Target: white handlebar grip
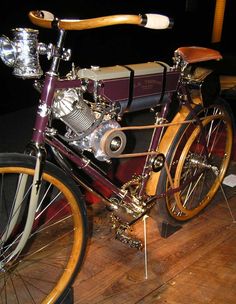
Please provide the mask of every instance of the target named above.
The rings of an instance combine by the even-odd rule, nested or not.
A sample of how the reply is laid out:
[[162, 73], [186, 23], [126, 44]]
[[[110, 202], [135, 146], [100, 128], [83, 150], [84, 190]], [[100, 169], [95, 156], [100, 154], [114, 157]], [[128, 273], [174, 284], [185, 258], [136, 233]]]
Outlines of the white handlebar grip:
[[42, 10], [40, 10], [39, 13], [41, 18], [50, 20], [54, 20], [54, 15], [48, 11]]
[[146, 15], [142, 15], [142, 25], [147, 28], [154, 29], [164, 29], [171, 28], [173, 25], [173, 21], [168, 17], [163, 15], [157, 14], [144, 14]]

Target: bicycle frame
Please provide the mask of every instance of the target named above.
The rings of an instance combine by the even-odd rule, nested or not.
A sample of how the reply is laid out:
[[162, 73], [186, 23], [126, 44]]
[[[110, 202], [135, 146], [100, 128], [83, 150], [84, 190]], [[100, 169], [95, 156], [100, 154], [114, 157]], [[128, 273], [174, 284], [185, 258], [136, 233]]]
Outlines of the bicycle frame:
[[[77, 87], [81, 85], [80, 80], [66, 80], [60, 81], [53, 75], [46, 75], [44, 87], [41, 97], [41, 101], [37, 115], [31, 145], [34, 143], [35, 147], [41, 147], [45, 142], [55, 150], [60, 152], [63, 156], [73, 162], [79, 168], [87, 174], [93, 181], [97, 181], [101, 185], [110, 190], [111, 194], [119, 197], [127, 203], [131, 203], [132, 199], [106, 177], [90, 164], [90, 160], [75, 153], [59, 140], [49, 132], [46, 132], [49, 136], [45, 137], [45, 131], [48, 121], [48, 117], [47, 112], [49, 112], [53, 94], [55, 89], [60, 88], [66, 88]], [[149, 172], [154, 169], [149, 165], [150, 161], [150, 158], [158, 154], [157, 149], [158, 145], [161, 141], [162, 134], [164, 128], [172, 124], [161, 124], [160, 122], [165, 120], [168, 113], [168, 103], [163, 106], [162, 114], [158, 118], [158, 124], [145, 127], [154, 129], [148, 153], [143, 153], [144, 157], [146, 154], [146, 159], [142, 174], [143, 178], [142, 182], [142, 186], [139, 193], [140, 198], [146, 194], [145, 186], [148, 181]], [[176, 124], [176, 131], [180, 125], [187, 122], [176, 122], [176, 118], [173, 123]], [[103, 201], [107, 202], [107, 198], [101, 196], [101, 193], [92, 191], [96, 193]], [[91, 192], [91, 188], [86, 186], [81, 180], [77, 179], [77, 180]], [[188, 113], [186, 106], [186, 109], [181, 111], [184, 113]], [[158, 198], [155, 195], [151, 200]], [[51, 88], [49, 94], [47, 87]], [[129, 127], [129, 129], [134, 129], [137, 127]], [[142, 154], [134, 155], [137, 156], [142, 156]], [[67, 170], [68, 174], [72, 170]]]

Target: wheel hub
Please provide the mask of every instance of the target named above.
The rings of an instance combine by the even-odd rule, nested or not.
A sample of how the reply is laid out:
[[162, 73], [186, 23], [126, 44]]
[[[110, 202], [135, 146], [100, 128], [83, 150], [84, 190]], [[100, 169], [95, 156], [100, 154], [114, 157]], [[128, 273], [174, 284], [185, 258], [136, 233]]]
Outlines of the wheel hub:
[[219, 169], [217, 167], [207, 163], [207, 159], [206, 156], [198, 155], [200, 154], [191, 153], [188, 157], [188, 163], [190, 167], [200, 169], [209, 169], [213, 171], [215, 175], [218, 175], [219, 173]]

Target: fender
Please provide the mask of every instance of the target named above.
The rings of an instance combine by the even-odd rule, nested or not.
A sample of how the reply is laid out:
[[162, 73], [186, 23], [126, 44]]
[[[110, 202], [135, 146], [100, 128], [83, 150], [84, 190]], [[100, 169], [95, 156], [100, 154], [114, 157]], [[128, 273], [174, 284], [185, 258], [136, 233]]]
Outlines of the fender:
[[[180, 122], [180, 124], [169, 126], [161, 140], [160, 144], [157, 150], [165, 155], [166, 155], [177, 133], [181, 127], [182, 126], [181, 122], [185, 121], [190, 112], [190, 111], [186, 106], [182, 106], [179, 112], [177, 113], [172, 121], [173, 123], [177, 123]], [[145, 190], [147, 195], [152, 196], [156, 195], [157, 187], [159, 180], [161, 171], [157, 172], [151, 171], [150, 176], [147, 182]], [[197, 97], [194, 97], [192, 106], [194, 109], [197, 105], [202, 104], [202, 99]]]

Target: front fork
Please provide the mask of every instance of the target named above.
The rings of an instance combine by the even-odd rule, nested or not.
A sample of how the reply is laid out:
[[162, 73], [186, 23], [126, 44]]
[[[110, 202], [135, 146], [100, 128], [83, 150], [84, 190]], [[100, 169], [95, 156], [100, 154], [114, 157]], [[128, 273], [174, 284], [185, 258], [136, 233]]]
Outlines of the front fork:
[[[15, 241], [17, 245], [10, 255], [7, 255], [3, 261], [1, 261], [1, 267], [2, 267], [20, 254], [30, 236], [32, 229], [33, 225], [38, 204], [39, 197], [41, 185], [42, 175], [44, 165], [46, 157], [45, 149], [34, 144], [33, 146], [32, 144], [26, 153], [30, 154], [34, 154], [36, 157], [36, 161], [35, 170], [32, 183], [26, 222], [24, 228], [22, 232]], [[13, 205], [7, 226], [7, 228], [1, 238], [1, 243], [4, 244], [8, 240], [17, 224], [20, 213], [22, 207], [22, 203], [24, 200], [27, 193], [26, 186], [28, 181], [29, 175], [22, 173], [19, 177], [16, 191], [14, 199], [14, 205]]]

